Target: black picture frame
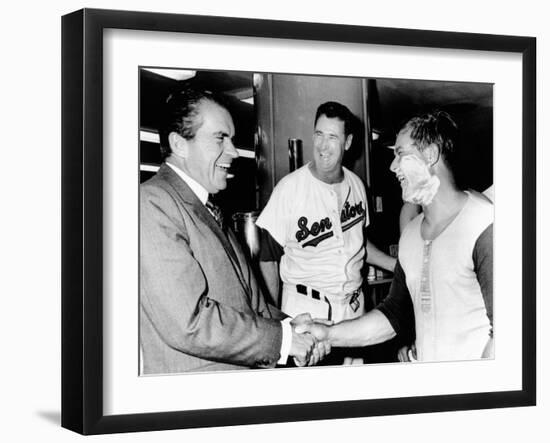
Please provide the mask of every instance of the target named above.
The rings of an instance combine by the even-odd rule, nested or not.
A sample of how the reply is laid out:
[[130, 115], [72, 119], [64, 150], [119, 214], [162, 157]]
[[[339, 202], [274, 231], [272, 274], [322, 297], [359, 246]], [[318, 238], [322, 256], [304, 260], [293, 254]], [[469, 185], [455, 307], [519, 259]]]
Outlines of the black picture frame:
[[[84, 9], [62, 17], [62, 426], [83, 434], [94, 434], [296, 421], [524, 406], [536, 405], [536, 120], [536, 38], [492, 35], [249, 19], [155, 13]], [[522, 86], [522, 223], [522, 389], [513, 391], [299, 404], [292, 404], [106, 416], [103, 411], [103, 317], [103, 212], [102, 87], [103, 65], [102, 34], [107, 28], [308, 40], [504, 52], [522, 54]]]

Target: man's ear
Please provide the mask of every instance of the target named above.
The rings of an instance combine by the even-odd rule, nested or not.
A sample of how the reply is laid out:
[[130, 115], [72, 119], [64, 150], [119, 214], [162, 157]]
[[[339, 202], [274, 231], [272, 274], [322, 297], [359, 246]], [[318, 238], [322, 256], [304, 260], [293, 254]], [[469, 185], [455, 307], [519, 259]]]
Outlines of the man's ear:
[[345, 143], [344, 150], [346, 151], [351, 147], [353, 139], [353, 134], [351, 134], [347, 136]]
[[440, 155], [440, 151], [436, 144], [432, 143], [423, 150], [423, 153], [426, 160], [429, 164], [430, 167], [433, 167], [439, 160]]
[[182, 136], [175, 132], [171, 132], [168, 137], [168, 141], [171, 149], [174, 154], [179, 157], [186, 158], [188, 151], [188, 146], [187, 140], [182, 137]]

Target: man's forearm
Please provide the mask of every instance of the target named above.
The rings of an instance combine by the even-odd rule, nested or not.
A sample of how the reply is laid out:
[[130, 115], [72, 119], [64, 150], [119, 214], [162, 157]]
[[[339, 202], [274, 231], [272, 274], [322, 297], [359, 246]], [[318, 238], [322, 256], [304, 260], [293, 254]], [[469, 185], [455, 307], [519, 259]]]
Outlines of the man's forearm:
[[358, 318], [341, 322], [329, 328], [328, 339], [331, 345], [337, 347], [359, 347], [368, 346], [384, 342], [393, 338], [396, 334], [388, 319], [383, 313], [375, 309]]
[[366, 259], [367, 263], [377, 266], [388, 271], [393, 272], [396, 263], [396, 259], [383, 252], [379, 249], [371, 242], [367, 239], [366, 247], [367, 253], [367, 257]]

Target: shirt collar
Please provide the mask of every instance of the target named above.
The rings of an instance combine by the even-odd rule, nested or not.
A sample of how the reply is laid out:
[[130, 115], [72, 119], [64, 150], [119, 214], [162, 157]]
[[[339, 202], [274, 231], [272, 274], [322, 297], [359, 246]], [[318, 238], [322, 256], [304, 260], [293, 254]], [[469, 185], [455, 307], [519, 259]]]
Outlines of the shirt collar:
[[170, 163], [166, 162], [167, 165], [187, 184], [199, 199], [204, 206], [208, 198], [208, 191], [200, 184], [184, 172], [181, 169]]

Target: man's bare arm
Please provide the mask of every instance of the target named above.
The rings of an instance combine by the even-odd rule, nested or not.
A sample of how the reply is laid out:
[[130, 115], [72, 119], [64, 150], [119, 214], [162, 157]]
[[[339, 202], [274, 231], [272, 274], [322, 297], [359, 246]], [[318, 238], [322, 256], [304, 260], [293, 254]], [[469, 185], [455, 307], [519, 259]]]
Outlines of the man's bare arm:
[[368, 238], [366, 244], [367, 256], [366, 260], [369, 264], [377, 266], [388, 271], [393, 272], [396, 264], [396, 259], [378, 249]]

